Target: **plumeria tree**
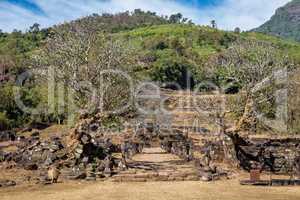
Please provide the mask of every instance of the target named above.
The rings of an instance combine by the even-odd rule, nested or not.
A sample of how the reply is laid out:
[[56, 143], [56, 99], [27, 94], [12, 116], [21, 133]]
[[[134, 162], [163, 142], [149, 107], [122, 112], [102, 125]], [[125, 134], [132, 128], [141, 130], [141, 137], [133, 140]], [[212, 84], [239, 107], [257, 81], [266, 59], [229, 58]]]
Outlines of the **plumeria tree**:
[[240, 119], [237, 125], [237, 129], [244, 129], [255, 128], [257, 121], [256, 117], [255, 102], [256, 97], [259, 95], [258, 91], [266, 85], [271, 83], [276, 78], [277, 72], [283, 69], [289, 69], [293, 66], [288, 57], [286, 56], [274, 46], [266, 42], [247, 40], [249, 41], [239, 41], [235, 43], [224, 52], [214, 58], [211, 64], [215, 70], [223, 71], [223, 79], [232, 80], [242, 87], [242, 89], [246, 96], [246, 102], [243, 115]]
[[133, 48], [124, 45], [122, 41], [104, 33], [93, 30], [93, 27], [82, 24], [71, 23], [53, 29], [50, 36], [45, 43], [44, 48], [35, 55], [33, 65], [36, 73], [46, 78], [52, 82], [58, 83], [62, 83], [64, 87], [70, 89], [79, 108], [90, 109], [94, 112], [109, 111], [113, 111], [125, 105], [129, 102], [130, 96], [131, 81], [129, 77], [136, 66], [136, 55]]

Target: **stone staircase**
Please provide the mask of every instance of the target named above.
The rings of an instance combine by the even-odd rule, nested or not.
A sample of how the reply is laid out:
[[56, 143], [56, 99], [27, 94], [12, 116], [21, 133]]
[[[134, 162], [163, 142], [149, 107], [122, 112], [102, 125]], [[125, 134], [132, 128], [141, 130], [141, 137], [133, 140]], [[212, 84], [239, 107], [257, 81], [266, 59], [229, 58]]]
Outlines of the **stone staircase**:
[[[178, 129], [183, 131], [186, 130], [193, 132], [205, 134], [209, 132], [215, 132], [219, 129], [217, 125], [214, 121], [214, 118], [209, 115], [209, 113], [214, 113], [216, 109], [219, 109], [220, 103], [217, 102], [221, 100], [220, 96], [214, 95], [210, 95], [197, 93], [195, 94], [190, 92], [184, 91], [178, 91], [161, 89], [160, 94], [157, 98], [150, 99], [146, 99], [143, 103], [144, 109], [148, 111], [157, 110], [155, 111], [161, 110], [155, 114], [144, 113], [140, 115], [144, 122], [149, 123], [157, 123], [161, 125], [170, 127]], [[151, 90], [144, 92], [148, 95], [153, 95]]]
[[171, 154], [166, 153], [165, 151], [160, 148], [145, 148], [142, 154], [135, 155], [132, 160], [128, 162], [129, 170], [121, 172], [117, 175], [113, 176], [112, 179], [115, 182], [134, 182], [171, 181], [198, 181], [199, 179], [198, 171], [192, 162], [188, 163], [176, 156]]

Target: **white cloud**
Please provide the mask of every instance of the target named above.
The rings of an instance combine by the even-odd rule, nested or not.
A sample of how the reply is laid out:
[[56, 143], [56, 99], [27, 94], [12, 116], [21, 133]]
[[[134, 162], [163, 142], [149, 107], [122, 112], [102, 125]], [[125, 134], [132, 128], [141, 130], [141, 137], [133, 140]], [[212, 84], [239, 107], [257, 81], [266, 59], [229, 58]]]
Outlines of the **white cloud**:
[[212, 9], [205, 9], [198, 18], [198, 23], [206, 23], [210, 19], [216, 19], [220, 27], [224, 29], [229, 29], [231, 30], [238, 26], [239, 27], [245, 30], [254, 28], [259, 26], [268, 20], [274, 14], [276, 9], [284, 5], [291, 0], [225, 0], [222, 4]]
[[71, 0], [30, 0], [37, 4], [46, 14], [46, 16], [41, 16], [34, 14], [30, 11], [5, 2], [0, 2], [0, 29], [7, 31], [11, 31], [15, 28], [25, 30], [31, 25], [36, 22], [45, 27], [71, 20], [94, 13], [109, 12], [114, 13], [139, 8], [156, 12], [159, 14], [168, 15], [175, 13], [180, 12], [186, 17], [193, 19], [193, 21], [199, 24], [208, 24], [213, 18], [217, 21], [219, 28], [231, 30], [238, 26], [239, 27], [245, 30], [257, 27], [269, 19], [276, 9], [289, 1], [290, 0], [224, 0], [224, 2], [214, 7], [204, 7], [206, 8], [188, 6], [178, 2], [175, 0]]

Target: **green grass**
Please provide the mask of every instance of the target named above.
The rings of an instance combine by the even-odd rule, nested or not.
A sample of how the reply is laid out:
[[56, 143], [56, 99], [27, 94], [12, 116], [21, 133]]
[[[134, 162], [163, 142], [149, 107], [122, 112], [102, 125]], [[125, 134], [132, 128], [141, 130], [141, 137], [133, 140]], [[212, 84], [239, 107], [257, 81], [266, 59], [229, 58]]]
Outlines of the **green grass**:
[[[151, 48], [151, 44], [154, 44], [159, 41], [163, 41], [169, 44], [171, 40], [175, 38], [183, 42], [185, 48], [190, 49], [202, 56], [206, 57], [213, 54], [225, 49], [233, 42], [237, 39], [254, 40], [263, 41], [268, 42], [276, 46], [287, 54], [295, 58], [300, 62], [300, 43], [295, 42], [291, 40], [284, 40], [280, 38], [259, 33], [249, 32], [238, 34], [231, 32], [216, 30], [206, 26], [201, 26], [178, 24], [170, 24], [166, 25], [161, 25], [151, 26], [143, 28], [139, 28], [129, 31], [125, 31], [115, 34], [119, 37], [127, 38], [130, 42], [136, 46], [143, 46], [145, 50]], [[149, 43], [149, 46], [145, 45], [145, 44]]]

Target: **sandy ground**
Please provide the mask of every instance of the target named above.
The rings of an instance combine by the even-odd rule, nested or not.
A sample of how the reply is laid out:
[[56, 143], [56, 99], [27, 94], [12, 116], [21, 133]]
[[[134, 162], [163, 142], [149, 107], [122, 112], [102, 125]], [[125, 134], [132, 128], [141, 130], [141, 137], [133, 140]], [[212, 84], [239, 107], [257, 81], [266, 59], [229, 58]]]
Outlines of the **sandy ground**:
[[74, 182], [62, 183], [54, 185], [44, 186], [31, 186], [2, 189], [0, 189], [0, 199], [3, 200], [81, 200], [87, 199], [92, 200], [118, 200], [122, 199], [127, 200], [172, 200], [176, 199], [185, 200], [199, 200], [203, 199], [208, 200], [287, 200], [300, 200], [300, 187], [262, 187], [240, 186], [237, 180], [230, 180], [211, 183], [193, 182], [175, 182], [129, 183], [98, 182], [94, 183], [80, 182], [81, 183]]

